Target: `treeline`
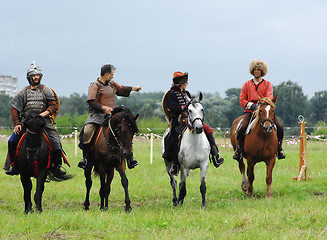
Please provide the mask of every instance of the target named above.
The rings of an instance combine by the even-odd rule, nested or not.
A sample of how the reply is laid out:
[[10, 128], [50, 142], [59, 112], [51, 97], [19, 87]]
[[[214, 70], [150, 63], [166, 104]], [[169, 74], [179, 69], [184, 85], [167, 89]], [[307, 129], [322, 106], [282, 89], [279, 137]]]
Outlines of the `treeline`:
[[[311, 99], [304, 95], [302, 88], [296, 82], [288, 81], [280, 84], [274, 87], [274, 95], [278, 94], [276, 109], [276, 113], [284, 127], [298, 127], [298, 116], [303, 114], [307, 127], [327, 127], [327, 90], [316, 92]], [[231, 88], [226, 91], [223, 99], [218, 92], [212, 93], [203, 93], [204, 97], [202, 103], [205, 110], [205, 122], [214, 128], [229, 128], [233, 120], [244, 113], [239, 103], [239, 97], [241, 88]], [[157, 129], [161, 133], [166, 126], [164, 114], [162, 113], [161, 101], [165, 92], [154, 92], [150, 93], [132, 93], [129, 98], [116, 98], [117, 105], [123, 105], [131, 109], [134, 114], [139, 113], [141, 118], [138, 121], [139, 128], [144, 128]], [[74, 93], [68, 97], [60, 97], [61, 104], [59, 113], [56, 119], [56, 125], [61, 133], [70, 133], [73, 127], [80, 129], [83, 125], [88, 115], [88, 106], [86, 102], [87, 98], [86, 94], [81, 95]], [[11, 126], [9, 97], [4, 95], [0, 95], [0, 126]], [[190, 93], [196, 97], [199, 93]]]

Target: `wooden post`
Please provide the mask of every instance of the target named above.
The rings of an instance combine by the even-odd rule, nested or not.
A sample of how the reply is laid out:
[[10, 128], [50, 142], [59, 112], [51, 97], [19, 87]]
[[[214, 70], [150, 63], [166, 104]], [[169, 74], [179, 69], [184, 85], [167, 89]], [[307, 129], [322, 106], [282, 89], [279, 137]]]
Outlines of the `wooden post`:
[[77, 135], [78, 131], [77, 133], [77, 128], [73, 128], [76, 129], [74, 131], [75, 145], [75, 156], [77, 159], [77, 150], [78, 144], [77, 137], [78, 133]]
[[227, 144], [226, 137], [226, 132], [224, 132], [224, 147], [225, 149]]
[[303, 156], [302, 156], [304, 149], [303, 151], [304, 146], [303, 141], [304, 143], [304, 138], [303, 136], [305, 132], [305, 122], [300, 122], [300, 139], [299, 156], [299, 172], [301, 171], [302, 167], [304, 164]]
[[150, 164], [152, 164], [153, 160], [153, 133], [151, 133], [150, 142]]

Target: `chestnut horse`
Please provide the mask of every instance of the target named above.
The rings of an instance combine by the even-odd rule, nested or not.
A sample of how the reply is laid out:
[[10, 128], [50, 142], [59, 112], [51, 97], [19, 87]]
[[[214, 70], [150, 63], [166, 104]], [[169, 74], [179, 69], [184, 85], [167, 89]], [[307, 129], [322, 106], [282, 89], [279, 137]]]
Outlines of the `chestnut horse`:
[[[250, 132], [245, 136], [244, 147], [244, 153], [242, 153], [242, 158], [239, 162], [239, 168], [242, 175], [242, 190], [249, 195], [253, 194], [254, 169], [255, 164], [262, 161], [266, 163], [266, 185], [267, 183], [266, 197], [271, 197], [271, 193], [272, 173], [275, 163], [278, 144], [277, 135], [274, 122], [275, 118], [275, 104], [277, 100], [277, 95], [271, 100], [265, 97], [258, 100], [259, 105], [252, 117], [253, 121], [250, 121], [248, 129], [251, 128]], [[241, 116], [233, 121], [230, 133], [231, 142], [235, 151], [237, 145], [237, 136], [236, 132], [241, 120], [244, 116]], [[243, 161], [243, 157], [247, 159], [247, 180], [245, 176], [245, 165]]]
[[103, 124], [100, 128], [94, 147], [91, 153], [90, 163], [86, 167], [84, 171], [86, 190], [86, 197], [84, 203], [85, 210], [89, 210], [90, 203], [89, 198], [90, 190], [92, 186], [92, 180], [91, 175], [93, 167], [95, 173], [100, 176], [101, 187], [99, 193], [101, 200], [100, 210], [108, 210], [108, 200], [110, 192], [112, 180], [114, 176], [114, 170], [116, 169], [120, 175], [122, 185], [125, 191], [125, 211], [129, 213], [132, 209], [130, 203], [128, 188], [128, 180], [125, 173], [126, 166], [124, 160], [133, 157], [133, 148], [132, 144], [134, 134], [138, 132], [136, 121], [139, 115], [133, 116], [129, 109], [120, 107], [114, 109], [111, 116], [107, 116]]

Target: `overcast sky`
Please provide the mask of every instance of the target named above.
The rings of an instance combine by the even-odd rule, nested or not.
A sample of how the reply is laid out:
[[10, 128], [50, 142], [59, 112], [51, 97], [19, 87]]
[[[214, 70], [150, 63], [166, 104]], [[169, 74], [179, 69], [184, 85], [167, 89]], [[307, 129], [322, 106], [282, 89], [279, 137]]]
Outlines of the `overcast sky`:
[[327, 90], [326, 75], [323, 69], [327, 69], [327, 1], [323, 0], [211, 0], [163, 0], [134, 0], [104, 1], [63, 0], [52, 1], [0, 0], [0, 74], [17, 77], [19, 90], [27, 84], [26, 70], [34, 59], [43, 71], [42, 83], [55, 89], [59, 96], [69, 96], [73, 93], [87, 94], [88, 85], [100, 75], [100, 69], [103, 64], [110, 63], [116, 66], [115, 80], [123, 85], [141, 85], [144, 92], [165, 91], [170, 88], [173, 71], [189, 71], [189, 82], [188, 89], [192, 93], [201, 92], [218, 92], [223, 98], [228, 88], [241, 88], [245, 81], [251, 79], [248, 69], [250, 61], [255, 58], [261, 58], [269, 64], [269, 71], [265, 78], [276, 85], [289, 80], [297, 83], [302, 87], [304, 94], [311, 98], [316, 91]]

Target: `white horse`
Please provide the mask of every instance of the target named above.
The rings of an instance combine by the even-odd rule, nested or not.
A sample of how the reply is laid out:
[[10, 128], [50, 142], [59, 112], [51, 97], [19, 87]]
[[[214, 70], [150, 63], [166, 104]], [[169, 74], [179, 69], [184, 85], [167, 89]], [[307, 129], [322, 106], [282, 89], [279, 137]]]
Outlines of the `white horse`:
[[[210, 147], [208, 140], [203, 130], [203, 121], [204, 113], [203, 108], [200, 102], [202, 99], [202, 93], [200, 93], [199, 99], [188, 99], [189, 101], [187, 111], [188, 111], [187, 126], [188, 126], [182, 137], [180, 145], [180, 149], [178, 153], [178, 160], [180, 165], [181, 179], [179, 187], [179, 196], [177, 201], [176, 190], [177, 182], [174, 175], [170, 174], [169, 171], [172, 165], [172, 162], [165, 159], [166, 168], [167, 172], [170, 177], [170, 183], [173, 190], [173, 205], [176, 206], [179, 204], [183, 204], [183, 201], [186, 195], [186, 180], [188, 176], [191, 169], [200, 168], [201, 176], [201, 180], [200, 191], [202, 195], [202, 207], [205, 208], [206, 206], [206, 201], [205, 197], [206, 191], [206, 176], [208, 168], [209, 161]], [[169, 129], [167, 129], [163, 136], [162, 145], [162, 152], [164, 152], [164, 140], [165, 136], [169, 133]]]

